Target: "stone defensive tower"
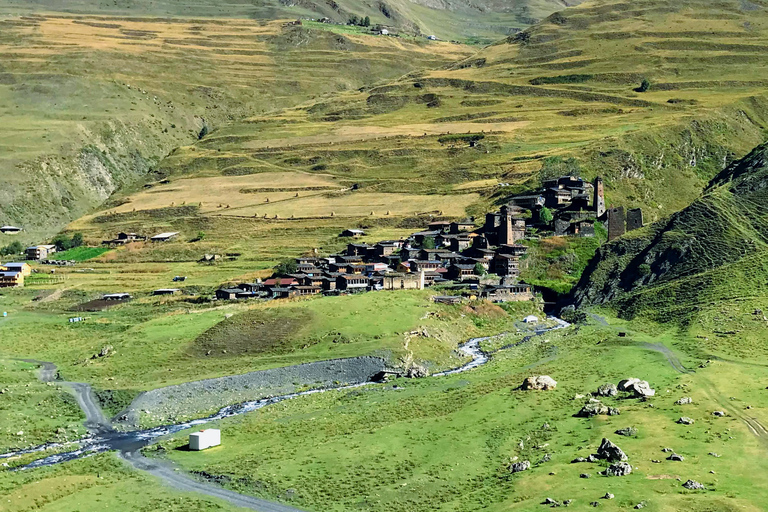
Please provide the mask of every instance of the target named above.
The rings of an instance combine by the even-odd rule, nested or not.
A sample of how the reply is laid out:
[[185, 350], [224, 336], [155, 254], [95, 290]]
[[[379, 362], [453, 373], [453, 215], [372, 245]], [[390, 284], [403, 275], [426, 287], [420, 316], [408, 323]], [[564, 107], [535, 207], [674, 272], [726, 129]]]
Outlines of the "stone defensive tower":
[[605, 213], [606, 209], [604, 191], [604, 186], [603, 181], [601, 177], [596, 177], [594, 181], [593, 192], [594, 192], [593, 207], [595, 211], [598, 218], [602, 217]]

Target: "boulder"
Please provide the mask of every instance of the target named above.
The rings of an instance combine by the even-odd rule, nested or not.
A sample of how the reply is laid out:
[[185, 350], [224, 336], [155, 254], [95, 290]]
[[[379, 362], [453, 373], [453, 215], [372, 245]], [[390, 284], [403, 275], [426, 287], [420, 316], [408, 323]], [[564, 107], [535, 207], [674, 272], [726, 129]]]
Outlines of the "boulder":
[[604, 499], [608, 499], [606, 500], [614, 499], [614, 494], [608, 492], [601, 498]]
[[716, 417], [722, 417], [726, 416], [726, 413], [723, 411], [714, 411], [712, 414]]
[[604, 397], [612, 397], [617, 396], [618, 392], [617, 386], [611, 383], [605, 383], [597, 388], [596, 395]]
[[690, 397], [682, 397], [675, 402], [676, 405], [682, 405], [691, 404], [692, 402], [692, 398]]
[[631, 474], [632, 468], [630, 464], [626, 462], [617, 462], [617, 463], [610, 465], [602, 474], [606, 476], [625, 476]]
[[648, 382], [635, 378], [621, 380], [616, 388], [620, 391], [631, 392], [637, 397], [651, 397], [655, 395], [655, 391], [650, 386]]
[[561, 504], [557, 501], [551, 498], [547, 498], [541, 503], [544, 505], [549, 505], [554, 508], [555, 507], [559, 507], [560, 505]]
[[632, 437], [637, 436], [638, 432], [638, 429], [634, 427], [627, 427], [625, 428], [616, 430], [615, 433], [618, 435], [620, 435], [628, 437]]
[[592, 475], [588, 473], [582, 473], [581, 475], [580, 473], [580, 478], [587, 479], [592, 477]]
[[624, 461], [628, 460], [627, 455], [615, 444], [606, 438], [603, 438], [596, 455], [599, 458], [611, 462]]
[[674, 461], [684, 461], [684, 457], [681, 455], [674, 453], [671, 454], [671, 455], [667, 457], [667, 460]]
[[525, 471], [530, 469], [531, 465], [532, 464], [528, 461], [524, 461], [520, 462], [516, 462], [512, 464], [509, 466], [509, 470], [511, 473], [515, 473]]
[[691, 418], [687, 417], [680, 417], [677, 421], [678, 424], [689, 425], [695, 424], [693, 423], [696, 421]]
[[549, 376], [543, 375], [545, 376], [539, 376], [529, 377], [525, 379], [520, 389], [527, 390], [553, 390], [556, 388], [557, 382]]
[[702, 484], [696, 481], [688, 479], [683, 485], [684, 488], [691, 490], [704, 490], [705, 488], [706, 487]]

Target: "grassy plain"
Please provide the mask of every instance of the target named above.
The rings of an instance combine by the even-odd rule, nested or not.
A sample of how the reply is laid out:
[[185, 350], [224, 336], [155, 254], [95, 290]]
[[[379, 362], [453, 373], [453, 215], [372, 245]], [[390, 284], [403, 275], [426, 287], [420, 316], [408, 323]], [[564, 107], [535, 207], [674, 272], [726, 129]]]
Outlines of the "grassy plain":
[[[628, 324], [611, 319], [611, 326], [595, 325], [553, 333], [522, 347], [497, 353], [490, 365], [466, 374], [415, 381], [399, 380], [390, 384], [297, 399], [221, 424], [228, 436], [222, 446], [200, 454], [184, 451], [185, 437], [164, 443], [165, 455], [188, 469], [231, 478], [230, 488], [274, 499], [283, 499], [288, 488], [294, 503], [312, 510], [539, 510], [544, 498], [573, 499], [576, 507], [584, 510], [594, 500], [611, 510], [631, 509], [643, 501], [649, 510], [759, 510], [767, 489], [758, 472], [765, 464], [766, 439], [755, 436], [736, 414], [768, 420], [765, 396], [760, 391], [760, 370], [741, 363], [717, 363], [689, 374], [679, 374], [662, 354], [642, 344], [664, 344], [679, 354], [687, 368], [697, 368], [703, 354], [686, 352], [696, 340], [674, 329], [650, 324]], [[615, 382], [631, 375], [650, 381], [658, 396], [648, 401], [623, 398], [602, 400], [621, 409], [620, 416], [587, 419], [573, 417], [586, 399], [573, 398], [593, 391], [604, 382]], [[596, 474], [605, 464], [571, 464], [573, 458], [594, 453], [602, 437], [609, 437], [627, 452], [634, 470], [631, 476], [613, 479]], [[527, 392], [516, 390], [525, 376], [547, 373], [559, 381], [557, 391]], [[532, 470], [513, 475], [506, 468], [515, 457], [533, 462]], [[689, 478], [706, 484], [708, 491], [689, 492], [680, 485]], [[635, 437], [621, 437], [613, 431], [630, 426], [639, 429]], [[667, 461], [665, 446], [686, 457], [683, 462]], [[691, 427], [674, 423], [682, 415], [697, 420]], [[673, 404], [681, 396], [692, 396], [693, 404], [682, 406]], [[715, 419], [711, 411], [726, 409], [730, 416]], [[616, 495], [615, 502], [600, 499], [607, 491]], [[737, 375], [740, 386], [722, 385]], [[630, 333], [626, 338], [616, 337], [619, 330]]]

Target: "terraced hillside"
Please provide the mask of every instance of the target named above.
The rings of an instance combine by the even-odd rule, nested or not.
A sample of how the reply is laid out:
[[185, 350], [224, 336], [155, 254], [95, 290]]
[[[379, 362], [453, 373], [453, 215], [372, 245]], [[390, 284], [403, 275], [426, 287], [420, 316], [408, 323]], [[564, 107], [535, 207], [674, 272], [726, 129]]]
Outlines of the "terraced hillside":
[[[646, 0], [629, 3], [607, 0], [569, 9], [507, 41], [484, 49], [470, 59], [435, 71], [413, 74], [393, 83], [313, 101], [271, 116], [255, 116], [246, 122], [227, 125], [198, 144], [178, 150], [160, 166], [171, 175], [259, 173], [275, 169], [325, 174], [356, 181], [377, 192], [446, 194], [476, 191], [490, 202], [510, 191], [499, 184], [533, 184], [539, 173], [576, 172], [605, 175], [612, 203], [645, 205], [652, 220], [687, 205], [718, 170], [762, 141], [766, 117], [764, 52], [767, 37], [765, 11], [735, 0], [723, 2]], [[477, 133], [478, 143], [455, 134]], [[647, 92], [637, 92], [644, 79], [650, 83]]]
[[281, 0], [244, 1], [192, 0], [126, 0], [115, 2], [100, 0], [1, 0], [0, 13], [57, 12], [127, 16], [224, 17], [249, 19], [326, 18], [339, 23], [346, 23], [353, 17], [360, 19], [368, 16], [372, 25], [381, 24], [409, 34], [434, 34], [444, 39], [464, 39], [490, 42], [526, 27], [567, 6], [577, 4], [584, 0], [381, 0], [374, 2], [363, 0], [303, 0], [292, 2]]
[[[761, 309], [768, 293], [766, 289], [766, 256], [768, 252], [766, 237], [768, 170], [768, 145], [761, 145], [742, 160], [733, 164], [713, 180], [702, 197], [669, 219], [627, 236], [601, 249], [583, 277], [575, 297], [580, 305], [607, 304], [627, 318], [641, 316], [695, 326], [725, 321], [735, 315], [750, 324], [763, 321]], [[723, 333], [723, 337], [738, 337], [743, 351], [759, 344], [760, 340], [742, 333], [743, 327]]]
[[63, 224], [97, 206], [120, 187], [144, 182], [168, 152], [227, 122], [293, 104], [313, 97], [396, 77], [418, 68], [439, 66], [469, 55], [465, 47], [442, 42], [408, 41], [351, 33], [344, 35], [329, 31], [268, 21], [203, 19], [165, 19], [48, 15], [3, 18], [0, 22], [0, 110], [4, 121], [0, 131], [0, 175], [5, 185], [0, 192], [0, 222], [25, 226], [29, 241], [58, 230]]

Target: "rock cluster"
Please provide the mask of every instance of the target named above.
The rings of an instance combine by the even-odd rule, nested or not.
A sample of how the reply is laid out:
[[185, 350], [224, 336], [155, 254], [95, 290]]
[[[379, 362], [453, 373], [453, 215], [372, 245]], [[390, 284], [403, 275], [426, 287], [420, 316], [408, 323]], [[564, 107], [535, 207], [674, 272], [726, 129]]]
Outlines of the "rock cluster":
[[528, 461], [524, 461], [520, 462], [516, 462], [512, 464], [509, 466], [509, 470], [511, 473], [515, 473], [525, 471], [530, 469], [531, 465], [532, 464]]
[[599, 402], [592, 402], [584, 405], [581, 409], [576, 415], [578, 417], [587, 417], [585, 418], [593, 417], [599, 415], [607, 415], [611, 416], [620, 414], [620, 411], [616, 408], [608, 406]]
[[610, 465], [602, 474], [606, 476], [625, 476], [631, 474], [632, 468], [630, 464], [626, 462], [617, 462], [617, 463]]

